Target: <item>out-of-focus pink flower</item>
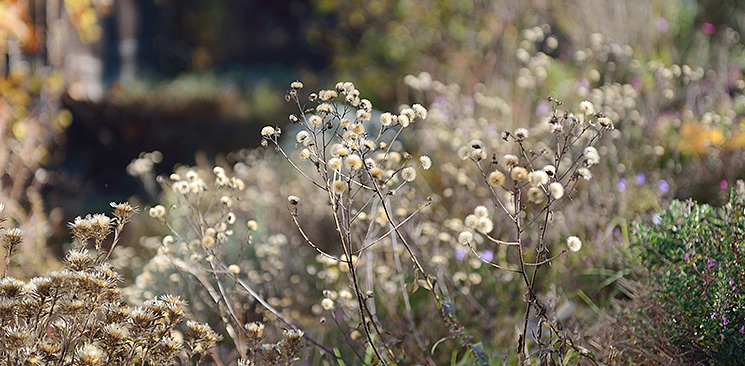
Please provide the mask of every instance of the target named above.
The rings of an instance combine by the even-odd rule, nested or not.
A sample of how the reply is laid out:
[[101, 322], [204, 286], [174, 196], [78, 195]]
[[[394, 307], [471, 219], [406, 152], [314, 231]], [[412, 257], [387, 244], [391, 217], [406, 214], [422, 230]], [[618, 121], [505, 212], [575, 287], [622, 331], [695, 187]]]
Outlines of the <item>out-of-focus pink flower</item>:
[[708, 35], [712, 35], [715, 34], [716, 30], [716, 28], [713, 24], [706, 22], [704, 22], [701, 27], [702, 31], [706, 34]]

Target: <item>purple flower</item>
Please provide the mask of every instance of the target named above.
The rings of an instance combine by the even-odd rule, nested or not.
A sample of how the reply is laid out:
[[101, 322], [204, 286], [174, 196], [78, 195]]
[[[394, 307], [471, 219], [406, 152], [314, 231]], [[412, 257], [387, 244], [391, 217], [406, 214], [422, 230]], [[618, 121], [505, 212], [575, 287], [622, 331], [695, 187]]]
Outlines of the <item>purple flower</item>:
[[717, 314], [719, 313], [715, 312], [711, 314], [710, 319], [714, 319], [719, 315]]
[[704, 33], [711, 36], [712, 35], [716, 32], [716, 28], [713, 24], [706, 22], [704, 22], [701, 26], [701, 28], [703, 32]]
[[667, 33], [667, 32], [669, 28], [669, 24], [667, 20], [663, 17], [658, 17], [656, 20], [656, 24], [657, 30], [661, 33]]
[[707, 270], [711, 270], [714, 267], [718, 265], [711, 259], [709, 259], [707, 267]]
[[454, 254], [456, 258], [456, 259], [461, 260], [465, 257], [466, 253], [466, 250], [462, 248], [459, 248], [455, 250]]
[[723, 321], [723, 325], [728, 325], [729, 323], [723, 314], [722, 319]]
[[626, 188], [627, 181], [623, 178], [620, 178], [617, 184], [617, 190], [619, 193], [624, 191]]
[[691, 251], [693, 252], [687, 252], [684, 258], [686, 260], [684, 261], [689, 261], [694, 254], [695, 256], [695, 251]]
[[728, 182], [726, 180], [722, 180], [720, 183], [720, 187], [722, 190], [726, 190], [728, 186]]
[[646, 182], [646, 178], [645, 174], [641, 173], [640, 173], [635, 176], [635, 180], [637, 185], [642, 185]]
[[481, 256], [484, 261], [489, 263], [493, 260], [494, 256], [493, 252], [490, 250], [484, 250], [481, 255]]
[[642, 79], [638, 77], [634, 77], [629, 80], [629, 84], [633, 86], [635, 89], [640, 90], [643, 88], [644, 84]]
[[744, 325], [740, 328], [739, 333], [741, 334], [745, 334], [745, 325]]
[[545, 100], [542, 100], [538, 105], [536, 108], [536, 112], [535, 112], [538, 117], [543, 117], [547, 115], [551, 112], [551, 107], [549, 103]]
[[658, 183], [658, 188], [660, 192], [664, 194], [668, 192], [670, 187], [669, 187], [668, 183], [664, 180], [660, 180]]

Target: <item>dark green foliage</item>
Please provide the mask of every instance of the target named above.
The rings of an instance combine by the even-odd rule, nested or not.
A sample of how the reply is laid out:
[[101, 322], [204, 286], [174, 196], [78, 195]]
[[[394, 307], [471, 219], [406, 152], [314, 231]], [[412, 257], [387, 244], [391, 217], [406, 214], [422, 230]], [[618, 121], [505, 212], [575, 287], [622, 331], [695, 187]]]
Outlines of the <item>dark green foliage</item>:
[[745, 189], [743, 182], [738, 182], [737, 189], [731, 193], [728, 203], [723, 207], [717, 208], [688, 201], [674, 201], [666, 212], [661, 214], [655, 225], [638, 227], [636, 246], [640, 247], [643, 263], [650, 271], [649, 283], [654, 303], [659, 306], [666, 319], [658, 327], [662, 335], [669, 338], [672, 343], [705, 356], [718, 364], [736, 364], [745, 351]]

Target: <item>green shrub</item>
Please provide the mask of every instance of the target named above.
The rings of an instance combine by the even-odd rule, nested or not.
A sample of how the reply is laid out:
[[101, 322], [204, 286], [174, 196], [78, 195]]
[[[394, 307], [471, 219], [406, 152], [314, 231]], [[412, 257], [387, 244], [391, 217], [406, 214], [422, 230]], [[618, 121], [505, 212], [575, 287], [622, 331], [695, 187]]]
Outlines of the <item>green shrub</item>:
[[745, 185], [740, 180], [724, 208], [716, 208], [691, 201], [674, 201], [666, 212], [662, 213], [654, 225], [639, 227], [636, 245], [642, 248], [641, 255], [643, 262], [650, 271], [649, 281], [652, 288], [652, 299], [663, 312], [665, 320], [658, 324], [660, 333], [674, 344], [690, 350], [714, 363], [734, 364], [745, 347], [745, 289], [742, 284], [745, 279]]

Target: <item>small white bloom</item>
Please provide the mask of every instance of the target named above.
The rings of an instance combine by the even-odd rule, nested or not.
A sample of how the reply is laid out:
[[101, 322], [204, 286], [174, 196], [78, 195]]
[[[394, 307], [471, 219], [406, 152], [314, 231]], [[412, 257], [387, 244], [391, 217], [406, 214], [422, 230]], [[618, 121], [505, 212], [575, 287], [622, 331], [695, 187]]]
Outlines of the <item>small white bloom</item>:
[[576, 252], [580, 250], [582, 246], [582, 242], [581, 241], [578, 237], [574, 236], [569, 236], [567, 239], [567, 245], [569, 249], [573, 252]]
[[474, 234], [469, 231], [462, 231], [458, 236], [458, 242], [463, 245], [466, 245], [470, 243], [473, 239], [473, 235]]
[[419, 158], [422, 168], [422, 169], [427, 170], [432, 166], [432, 162], [429, 156], [424, 155]]
[[552, 197], [555, 199], [559, 199], [563, 197], [564, 193], [564, 188], [561, 184], [557, 182], [554, 182], [549, 185], [549, 189]]

